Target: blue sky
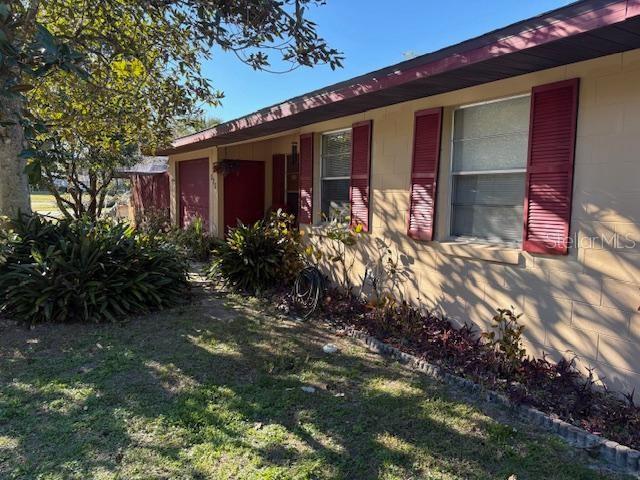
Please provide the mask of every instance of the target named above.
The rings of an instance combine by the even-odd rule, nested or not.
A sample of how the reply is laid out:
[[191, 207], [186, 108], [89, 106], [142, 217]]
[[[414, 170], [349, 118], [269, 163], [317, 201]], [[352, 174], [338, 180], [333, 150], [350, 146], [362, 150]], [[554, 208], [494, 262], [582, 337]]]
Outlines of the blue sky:
[[427, 53], [509, 24], [570, 3], [566, 0], [394, 0], [327, 0], [326, 5], [310, 10], [309, 15], [318, 25], [318, 30], [331, 46], [343, 52], [345, 56], [344, 68], [333, 71], [327, 66], [304, 68], [285, 74], [257, 72], [241, 62], [231, 53], [215, 52], [212, 59], [206, 62], [204, 72], [216, 88], [226, 93], [221, 107], [207, 108], [207, 114], [227, 121], [300, 94], [402, 61], [404, 52]]

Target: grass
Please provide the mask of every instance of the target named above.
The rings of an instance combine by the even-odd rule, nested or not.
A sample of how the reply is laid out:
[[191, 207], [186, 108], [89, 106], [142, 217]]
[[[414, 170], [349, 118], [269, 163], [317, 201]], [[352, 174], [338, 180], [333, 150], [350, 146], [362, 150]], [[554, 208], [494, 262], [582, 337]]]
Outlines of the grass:
[[56, 217], [60, 217], [62, 214], [58, 207], [54, 197], [48, 193], [31, 193], [31, 206], [33, 211], [41, 214], [48, 215]]
[[[136, 319], [121, 325], [51, 325], [27, 331], [6, 322], [0, 325], [0, 478], [77, 479], [404, 479], [508, 479], [611, 479], [613, 474], [586, 466], [591, 460], [553, 438], [509, 418], [505, 412], [487, 410], [485, 415], [460, 393], [410, 371], [316, 325], [295, 323], [270, 317], [246, 299], [222, 299], [210, 297], [180, 309]], [[340, 346], [338, 354], [324, 355], [321, 346], [330, 341]], [[315, 387], [313, 394], [303, 391], [301, 387]]]

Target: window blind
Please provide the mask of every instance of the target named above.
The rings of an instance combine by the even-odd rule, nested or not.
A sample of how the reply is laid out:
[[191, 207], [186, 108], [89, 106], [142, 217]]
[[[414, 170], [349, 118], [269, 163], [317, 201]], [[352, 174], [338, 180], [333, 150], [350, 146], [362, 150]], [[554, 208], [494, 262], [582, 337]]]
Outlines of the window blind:
[[456, 237], [468, 237], [497, 242], [516, 243], [522, 240], [522, 232], [529, 121], [529, 96], [524, 96], [462, 108], [455, 111], [454, 116], [452, 179], [452, 201], [451, 234]]

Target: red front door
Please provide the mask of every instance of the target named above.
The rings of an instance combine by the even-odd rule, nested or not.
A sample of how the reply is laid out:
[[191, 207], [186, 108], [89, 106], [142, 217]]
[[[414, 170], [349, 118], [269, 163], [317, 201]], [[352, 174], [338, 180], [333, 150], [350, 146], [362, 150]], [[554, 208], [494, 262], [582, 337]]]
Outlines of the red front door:
[[178, 162], [179, 199], [180, 219], [180, 226], [183, 228], [189, 225], [196, 218], [201, 216], [207, 228], [209, 223], [209, 162], [207, 158], [194, 160], [184, 161]]
[[265, 183], [264, 162], [256, 161], [240, 161], [224, 176], [224, 217], [225, 231], [237, 225], [238, 220], [245, 224], [249, 224], [261, 219], [264, 215]]

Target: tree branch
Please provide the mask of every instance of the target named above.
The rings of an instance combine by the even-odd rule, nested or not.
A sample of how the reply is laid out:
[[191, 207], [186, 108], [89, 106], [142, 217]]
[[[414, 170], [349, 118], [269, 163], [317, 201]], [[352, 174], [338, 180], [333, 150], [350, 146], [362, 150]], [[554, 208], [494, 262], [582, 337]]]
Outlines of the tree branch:
[[64, 198], [63, 197], [55, 186], [54, 179], [53, 175], [45, 169], [44, 172], [44, 176], [47, 188], [54, 198], [59, 209], [63, 214], [69, 220], [73, 219], [73, 215], [69, 211], [67, 207], [69, 206], [73, 208], [74, 204], [70, 201]]

